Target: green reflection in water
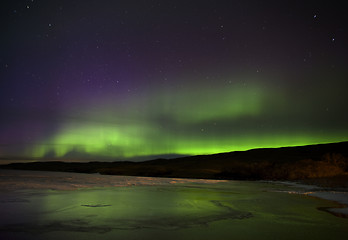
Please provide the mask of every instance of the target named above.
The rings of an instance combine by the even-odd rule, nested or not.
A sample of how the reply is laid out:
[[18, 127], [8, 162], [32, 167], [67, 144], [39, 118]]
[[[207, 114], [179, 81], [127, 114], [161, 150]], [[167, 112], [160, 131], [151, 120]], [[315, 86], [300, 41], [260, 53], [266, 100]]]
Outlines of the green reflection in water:
[[111, 228], [121, 229], [154, 228], [184, 228], [197, 225], [206, 224], [217, 220], [239, 218], [237, 219], [253, 217], [248, 211], [242, 211], [232, 208], [231, 204], [221, 201], [224, 197], [229, 196], [233, 197], [234, 193], [224, 192], [217, 192], [206, 189], [196, 188], [181, 189], [174, 187], [125, 187], [123, 188], [113, 188], [90, 190], [80, 190], [69, 192], [60, 192], [49, 194], [45, 197], [43, 207], [44, 212], [49, 213], [42, 216], [42, 221], [67, 221], [71, 223], [88, 222], [88, 225], [111, 225]]
[[45, 191], [38, 194], [28, 195], [28, 202], [20, 210], [20, 214], [28, 217], [21, 220], [20, 224], [11, 226], [12, 231], [34, 234], [35, 239], [76, 239], [75, 237], [87, 239], [93, 239], [100, 237], [104, 239], [126, 238], [137, 239], [151, 239], [155, 237], [159, 239], [224, 239], [228, 238], [243, 239], [298, 239], [304, 236], [310, 236], [310, 239], [337, 239], [348, 234], [346, 219], [339, 218], [325, 212], [317, 210], [317, 207], [335, 206], [333, 203], [305, 196], [285, 193], [278, 190], [290, 190], [286, 186], [255, 182], [245, 182], [231, 181], [217, 184], [180, 184], [157, 186], [112, 187], [76, 190], [72, 191]]

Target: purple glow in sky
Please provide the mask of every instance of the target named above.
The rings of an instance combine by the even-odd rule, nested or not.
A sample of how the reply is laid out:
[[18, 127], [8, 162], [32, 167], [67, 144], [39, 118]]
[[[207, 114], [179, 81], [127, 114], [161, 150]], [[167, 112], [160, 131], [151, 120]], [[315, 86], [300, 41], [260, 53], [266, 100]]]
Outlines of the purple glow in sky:
[[342, 2], [304, 1], [287, 2], [269, 1], [58, 1], [15, 1], [1, 1], [1, 25], [3, 32], [0, 41], [0, 158], [25, 157], [32, 158], [95, 159], [106, 158], [119, 159], [156, 156], [205, 154], [263, 147], [275, 147], [343, 141], [348, 140], [347, 88], [348, 84], [348, 39], [347, 8]]

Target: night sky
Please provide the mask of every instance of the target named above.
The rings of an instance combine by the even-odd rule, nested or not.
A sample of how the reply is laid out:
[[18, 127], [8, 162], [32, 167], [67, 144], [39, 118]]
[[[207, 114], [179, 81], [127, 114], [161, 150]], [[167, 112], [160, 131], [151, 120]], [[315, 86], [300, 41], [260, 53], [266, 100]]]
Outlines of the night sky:
[[348, 10], [343, 1], [148, 1], [28, 0], [1, 1], [0, 79], [0, 157], [56, 158], [69, 159], [109, 158], [116, 159], [152, 158], [158, 156], [207, 154], [255, 148], [288, 146], [335, 142], [348, 140]]

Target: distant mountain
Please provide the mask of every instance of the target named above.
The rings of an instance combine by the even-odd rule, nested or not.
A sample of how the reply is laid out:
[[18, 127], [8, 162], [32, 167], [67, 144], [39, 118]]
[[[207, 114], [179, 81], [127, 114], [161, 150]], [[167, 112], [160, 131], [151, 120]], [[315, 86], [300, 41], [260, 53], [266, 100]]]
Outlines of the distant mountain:
[[52, 162], [15, 163], [1, 166], [1, 168], [35, 170], [58, 171], [93, 173], [140, 176], [166, 177], [200, 178], [223, 179], [243, 179], [254, 180], [263, 179], [267, 180], [290, 179], [301, 179], [327, 177], [343, 175], [348, 175], [348, 142], [342, 142], [338, 143], [333, 143], [293, 147], [271, 148], [256, 149], [245, 151], [239, 151], [208, 155], [202, 155], [169, 159], [158, 159], [140, 162], [132, 162], [128, 161], [120, 162], [90, 162], [86, 163], [60, 162], [58, 161]]

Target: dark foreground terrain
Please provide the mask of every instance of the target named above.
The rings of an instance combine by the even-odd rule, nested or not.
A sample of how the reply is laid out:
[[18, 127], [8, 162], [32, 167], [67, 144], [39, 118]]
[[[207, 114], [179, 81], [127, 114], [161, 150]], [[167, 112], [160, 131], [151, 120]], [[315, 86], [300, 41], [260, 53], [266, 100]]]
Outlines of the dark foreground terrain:
[[0, 168], [11, 169], [55, 171], [87, 173], [95, 173], [115, 175], [166, 177], [199, 178], [219, 179], [276, 180], [295, 180], [304, 179], [333, 178], [338, 179], [344, 184], [348, 182], [348, 142], [312, 145], [295, 147], [272, 148], [266, 149], [257, 149], [209, 155], [204, 155], [185, 157], [173, 159], [159, 159], [141, 162], [90, 162], [86, 163], [80, 162], [77, 163], [57, 161], [22, 163], [14, 163], [6, 165], [0, 165]]

